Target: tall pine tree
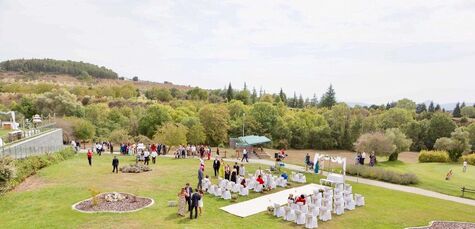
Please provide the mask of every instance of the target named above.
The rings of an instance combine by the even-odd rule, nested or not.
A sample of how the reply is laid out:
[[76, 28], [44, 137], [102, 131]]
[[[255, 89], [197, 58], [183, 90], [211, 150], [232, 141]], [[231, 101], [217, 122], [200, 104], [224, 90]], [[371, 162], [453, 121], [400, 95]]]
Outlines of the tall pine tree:
[[226, 95], [227, 101], [230, 102], [234, 97], [234, 93], [230, 82], [229, 84]]
[[462, 116], [461, 113], [460, 103], [457, 103], [455, 109], [454, 107], [453, 114], [452, 112], [453, 117], [460, 118]]
[[322, 97], [320, 101], [320, 107], [325, 107], [330, 108], [336, 104], [336, 94], [332, 86], [333, 85], [330, 85], [327, 91]]
[[282, 102], [286, 103], [287, 101], [286, 95], [283, 91], [281, 87], [279, 94], [279, 96]]
[[434, 104], [433, 101], [431, 101], [428, 108], [428, 112], [429, 112], [433, 113], [435, 110]]

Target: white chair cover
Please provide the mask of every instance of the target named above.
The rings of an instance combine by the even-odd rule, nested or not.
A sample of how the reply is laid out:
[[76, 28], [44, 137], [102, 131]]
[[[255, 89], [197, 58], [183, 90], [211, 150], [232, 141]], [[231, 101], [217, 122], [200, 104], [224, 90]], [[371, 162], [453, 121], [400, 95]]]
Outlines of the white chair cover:
[[340, 215], [344, 214], [344, 202], [343, 198], [338, 198], [340, 199], [335, 199], [334, 206], [334, 213], [338, 215]]
[[364, 196], [363, 196], [359, 194], [355, 194], [355, 205], [358, 206], [363, 206], [365, 205], [365, 201]]
[[292, 210], [298, 210], [299, 209], [299, 205], [295, 204], [296, 203], [291, 203], [291, 206]]
[[306, 219], [305, 228], [310, 229], [317, 228], [318, 226], [318, 224], [317, 217], [311, 214], [306, 214]]
[[329, 207], [321, 207], [320, 210], [320, 217], [319, 215], [320, 220], [325, 221], [331, 220], [331, 211]]
[[222, 195], [222, 189], [218, 187], [216, 187], [215, 190], [215, 196], [217, 197], [221, 197]]
[[231, 199], [231, 192], [228, 190], [227, 190], [223, 192], [223, 199], [227, 200]]
[[241, 185], [239, 184], [234, 184], [231, 191], [234, 193], [236, 193], [240, 192], [240, 189]]
[[240, 188], [240, 190], [239, 194], [243, 196], [245, 196], [249, 195], [249, 190], [248, 188], [241, 185]]
[[284, 207], [283, 207], [278, 204], [274, 203], [274, 216], [275, 216], [279, 218], [284, 216], [285, 212]]
[[295, 218], [296, 220], [294, 209], [293, 211], [290, 207], [286, 206], [285, 208], [284, 206], [285, 211], [285, 215], [284, 220], [289, 221], [295, 221]]
[[263, 186], [262, 184], [259, 184], [255, 186], [254, 191], [257, 192], [262, 192]]
[[301, 208], [300, 209], [302, 213], [307, 214], [308, 212], [308, 205], [303, 205], [299, 207]]
[[295, 217], [296, 215], [295, 223], [299, 225], [301, 225], [305, 224], [306, 219], [306, 215], [304, 214], [299, 210], [295, 210]]

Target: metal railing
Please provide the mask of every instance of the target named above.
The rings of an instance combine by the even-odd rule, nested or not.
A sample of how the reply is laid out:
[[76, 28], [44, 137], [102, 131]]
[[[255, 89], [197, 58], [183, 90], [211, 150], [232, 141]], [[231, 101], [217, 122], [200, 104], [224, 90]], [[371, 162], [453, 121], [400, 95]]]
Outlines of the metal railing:
[[8, 135], [2, 137], [3, 147], [17, 143], [39, 135], [46, 132], [54, 129], [56, 124], [55, 122], [47, 122], [38, 127], [34, 127], [23, 129], [18, 130], [21, 135], [22, 136], [18, 139], [11, 139]]

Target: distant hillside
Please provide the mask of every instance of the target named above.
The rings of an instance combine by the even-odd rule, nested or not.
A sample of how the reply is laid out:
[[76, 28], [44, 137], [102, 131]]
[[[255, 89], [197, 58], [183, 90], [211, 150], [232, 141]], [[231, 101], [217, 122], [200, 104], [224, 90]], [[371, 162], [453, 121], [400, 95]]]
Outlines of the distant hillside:
[[71, 75], [78, 78], [87, 78], [89, 77], [105, 79], [118, 79], [118, 74], [110, 69], [102, 66], [98, 66], [93, 64], [81, 62], [67, 60], [39, 59], [17, 59], [15, 60], [8, 60], [0, 63], [0, 68], [7, 71], [22, 72], [49, 73], [60, 74], [66, 74]]

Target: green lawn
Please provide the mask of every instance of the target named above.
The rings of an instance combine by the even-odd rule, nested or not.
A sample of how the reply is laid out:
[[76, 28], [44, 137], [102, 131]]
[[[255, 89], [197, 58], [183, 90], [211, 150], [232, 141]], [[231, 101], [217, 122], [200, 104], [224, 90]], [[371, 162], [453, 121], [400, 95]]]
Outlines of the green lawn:
[[[141, 174], [111, 174], [111, 156], [94, 157], [93, 168], [88, 167], [84, 153], [73, 158], [42, 170], [38, 174], [38, 186], [29, 191], [12, 191], [0, 198], [0, 219], [2, 228], [191, 228], [281, 228], [296, 227], [294, 223], [285, 222], [266, 213], [262, 213], [246, 218], [240, 218], [226, 213], [218, 208], [230, 204], [230, 202], [210, 196], [204, 196], [204, 215], [196, 220], [176, 216], [177, 209], [166, 206], [168, 200], [175, 200], [180, 187], [187, 182], [196, 185], [197, 160], [179, 160], [159, 157], [158, 166], [153, 166], [153, 172]], [[359, 184], [353, 184], [354, 192], [363, 194], [366, 198], [366, 206], [333, 218], [330, 222], [319, 222], [319, 228], [400, 228], [411, 226], [425, 225], [432, 220], [475, 221], [475, 207], [436, 199]], [[72, 204], [89, 197], [89, 190], [92, 186], [102, 191], [116, 191], [129, 192], [156, 199], [155, 205], [135, 213], [115, 214], [110, 213], [88, 214], [76, 212], [71, 209]], [[310, 182], [317, 182], [319, 177], [309, 174], [306, 179]], [[122, 164], [133, 161], [133, 157], [120, 157]], [[206, 174], [210, 174], [211, 162], [207, 162]], [[245, 199], [240, 197], [239, 201], [256, 197], [260, 194], [253, 194]], [[251, 172], [256, 166], [248, 166], [247, 171]]]
[[[475, 189], [475, 166], [469, 166], [466, 173], [462, 172], [462, 163], [406, 163], [398, 161], [394, 162], [383, 162], [378, 164], [377, 166], [401, 172], [408, 172], [416, 174], [421, 182], [415, 186], [426, 189], [450, 195], [455, 196], [461, 196], [461, 187], [464, 186]], [[451, 168], [453, 171], [453, 176], [449, 181], [445, 180], [445, 176]], [[475, 199], [475, 194], [466, 194], [466, 197]]]
[[8, 135], [8, 134], [11, 130], [4, 129], [0, 128], [0, 137], [4, 137]]

